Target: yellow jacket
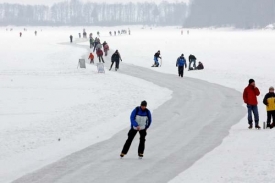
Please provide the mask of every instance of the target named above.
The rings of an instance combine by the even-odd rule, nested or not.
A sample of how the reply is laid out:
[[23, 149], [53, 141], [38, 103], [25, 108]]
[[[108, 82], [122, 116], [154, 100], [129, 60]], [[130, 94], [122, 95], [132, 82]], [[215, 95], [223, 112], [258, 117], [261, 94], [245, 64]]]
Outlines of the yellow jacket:
[[266, 95], [263, 101], [263, 102], [266, 106], [267, 111], [275, 111], [275, 93], [270, 93], [266, 94]]

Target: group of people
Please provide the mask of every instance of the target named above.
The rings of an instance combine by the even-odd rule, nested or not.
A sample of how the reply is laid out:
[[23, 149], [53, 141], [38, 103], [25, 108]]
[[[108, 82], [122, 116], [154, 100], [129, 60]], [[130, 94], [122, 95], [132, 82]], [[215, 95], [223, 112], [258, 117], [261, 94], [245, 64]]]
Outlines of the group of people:
[[[184, 71], [184, 67], [186, 70], [187, 66], [187, 62], [184, 56], [184, 54], [181, 55], [181, 56], [177, 58], [176, 65], [177, 68], [178, 66], [178, 73], [179, 77], [183, 77]], [[198, 66], [196, 66], [196, 62], [197, 58], [193, 55], [191, 54], [189, 57], [189, 69], [187, 70], [203, 70], [204, 68], [204, 66], [202, 62], [199, 62]], [[153, 63], [152, 67], [157, 67], [161, 66], [158, 60], [163, 58], [159, 55], [161, 55], [160, 50], [156, 52], [154, 56], [154, 65]]]
[[[254, 115], [255, 128], [258, 129], [262, 129], [259, 125], [259, 118], [258, 105], [257, 96], [261, 95], [259, 89], [256, 87], [255, 80], [250, 78], [248, 86], [244, 89], [243, 96], [244, 103], [247, 105], [248, 115], [248, 121], [249, 127], [247, 128], [252, 129], [253, 127], [253, 117]], [[275, 98], [274, 87], [270, 86], [269, 91], [265, 96], [263, 100], [263, 104], [266, 105], [267, 116], [266, 127], [271, 129], [275, 127]], [[273, 121], [271, 124], [271, 120]]]
[[[90, 41], [90, 49], [94, 49], [93, 50], [94, 53], [96, 50], [96, 54], [99, 59], [99, 62], [103, 62], [104, 64], [103, 53], [104, 51], [105, 55], [106, 56], [108, 55], [109, 47], [108, 43], [105, 40], [102, 45], [100, 39], [96, 37], [94, 40], [91, 34]], [[91, 52], [89, 57], [90, 61], [90, 63], [94, 63], [94, 56], [92, 52]], [[102, 49], [103, 47], [103, 51]]]
[[[117, 30], [119, 31], [114, 31], [114, 34], [112, 34], [112, 31], [109, 31], [109, 35], [111, 36], [114, 35], [114, 36], [118, 35], [127, 34], [127, 30]], [[129, 34], [130, 36], [131, 32], [129, 28], [128, 31]]]

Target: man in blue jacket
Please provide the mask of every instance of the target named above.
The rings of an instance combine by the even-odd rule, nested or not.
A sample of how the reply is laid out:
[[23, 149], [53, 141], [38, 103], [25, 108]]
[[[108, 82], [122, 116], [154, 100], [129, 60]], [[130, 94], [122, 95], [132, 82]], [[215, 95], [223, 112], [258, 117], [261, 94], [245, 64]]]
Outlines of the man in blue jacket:
[[128, 138], [124, 146], [120, 156], [123, 157], [127, 154], [133, 140], [138, 131], [140, 135], [140, 141], [138, 149], [138, 156], [142, 158], [143, 156], [144, 151], [145, 147], [145, 138], [147, 134], [147, 130], [150, 126], [152, 122], [152, 119], [150, 111], [147, 108], [147, 103], [146, 101], [142, 101], [140, 107], [136, 107], [131, 114], [130, 121], [131, 119], [131, 128], [128, 134]]
[[183, 54], [177, 59], [176, 66], [177, 68], [178, 66], [178, 71], [179, 77], [183, 77], [184, 71], [184, 65], [186, 69], [187, 68], [186, 59], [184, 58], [184, 54]]

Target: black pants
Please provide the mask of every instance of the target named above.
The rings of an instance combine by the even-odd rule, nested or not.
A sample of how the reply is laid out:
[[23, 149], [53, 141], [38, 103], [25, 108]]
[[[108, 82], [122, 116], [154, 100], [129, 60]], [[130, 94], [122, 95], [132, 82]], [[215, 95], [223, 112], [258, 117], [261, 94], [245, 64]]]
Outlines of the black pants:
[[99, 62], [101, 62], [101, 60], [104, 64], [104, 60], [102, 56], [99, 56]]
[[183, 77], [184, 70], [184, 66], [178, 66], [178, 73], [180, 77]]
[[267, 114], [267, 124], [270, 124], [271, 123], [271, 119], [272, 119], [274, 124], [275, 120], [274, 122], [275, 118], [275, 111], [268, 111]]
[[112, 63], [110, 67], [110, 71], [111, 70], [114, 63], [114, 61], [112, 61]]
[[[123, 154], [127, 154], [133, 140], [138, 131], [133, 129], [131, 129], [128, 134], [128, 138], [123, 148], [122, 152]], [[140, 132], [139, 130], [140, 137], [140, 141], [138, 149], [138, 153], [141, 154], [145, 153], [144, 152], [145, 147], [145, 143], [146, 139], [145, 138], [147, 134], [146, 130], [141, 130]]]
[[116, 61], [115, 65], [116, 69], [119, 69], [119, 65], [120, 61]]

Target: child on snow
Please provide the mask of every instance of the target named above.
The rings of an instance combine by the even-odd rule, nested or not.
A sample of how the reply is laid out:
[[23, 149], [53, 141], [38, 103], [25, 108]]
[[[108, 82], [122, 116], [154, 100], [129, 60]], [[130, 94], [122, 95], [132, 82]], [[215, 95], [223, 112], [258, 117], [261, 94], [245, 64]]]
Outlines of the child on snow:
[[89, 58], [90, 60], [90, 64], [92, 64], [93, 63], [94, 65], [94, 57], [93, 53], [90, 53], [88, 60]]

